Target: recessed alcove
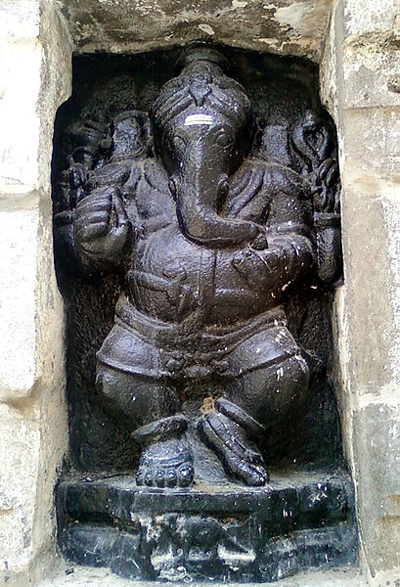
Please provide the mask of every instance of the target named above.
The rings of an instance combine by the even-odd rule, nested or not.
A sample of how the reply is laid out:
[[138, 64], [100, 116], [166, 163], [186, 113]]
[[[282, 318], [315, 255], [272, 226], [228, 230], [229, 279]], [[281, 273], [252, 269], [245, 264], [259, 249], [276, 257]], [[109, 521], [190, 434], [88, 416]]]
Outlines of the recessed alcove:
[[[288, 81], [302, 79], [304, 90], [324, 119], [332, 122], [320, 102], [328, 109], [336, 127], [341, 184], [341, 220], [344, 269], [344, 283], [316, 301], [325, 344], [333, 349], [326, 377], [320, 380], [305, 428], [291, 443], [279, 437], [264, 450], [270, 466], [271, 484], [263, 489], [262, 504], [269, 498], [286, 502], [275, 513], [291, 512], [296, 526], [264, 509], [263, 525], [281, 528], [286, 537], [270, 534], [288, 574], [319, 563], [321, 553], [339, 564], [345, 560], [334, 534], [329, 543], [329, 529], [357, 527], [363, 580], [374, 587], [398, 581], [399, 557], [398, 465], [399, 459], [399, 322], [398, 283], [399, 153], [398, 35], [395, 3], [377, 2], [366, 7], [357, 0], [287, 2], [275, 0], [262, 6], [253, 2], [191, 2], [189, 7], [173, 0], [133, 2], [21, 1], [1, 5], [2, 37], [0, 109], [4, 117], [1, 139], [0, 200], [1, 241], [3, 248], [0, 288], [1, 347], [0, 360], [0, 416], [2, 421], [0, 499], [0, 582], [10, 585], [62, 586], [86, 581], [126, 583], [105, 569], [85, 571], [61, 556], [57, 541], [56, 493], [60, 533], [76, 526], [75, 560], [96, 543], [89, 518], [102, 528], [102, 558], [119, 573], [130, 574], [119, 565], [117, 552], [132, 551], [136, 536], [114, 532], [128, 522], [135, 501], [148, 509], [148, 493], [131, 479], [138, 460], [127, 433], [115, 426], [97, 402], [93, 389], [94, 354], [111, 327], [120, 285], [115, 277], [85, 279], [72, 268], [61, 270], [63, 254], [68, 265], [69, 253], [60, 249], [57, 282], [54, 269], [51, 165], [53, 150], [53, 183], [64, 168], [61, 133], [82, 109], [89, 94], [112, 103], [106, 80], [113, 78], [115, 93], [131, 105], [125, 82], [132, 82], [141, 67], [147, 81], [157, 77], [153, 90], [136, 85], [144, 111], [164, 79], [172, 76], [178, 54], [187, 43], [200, 40], [215, 43], [232, 61], [231, 70], [258, 104], [257, 83], [294, 96], [299, 91], [297, 83], [265, 80], [265, 73], [251, 77], [259, 66], [272, 73], [283, 68]], [[287, 579], [283, 584], [325, 585], [326, 576], [318, 572]], [[201, 487], [194, 496], [186, 489], [179, 490], [179, 500], [190, 500], [194, 519], [202, 508]], [[264, 577], [274, 577], [270, 558], [249, 571], [253, 581], [263, 564]], [[340, 584], [359, 585], [361, 578], [351, 572], [337, 575]], [[229, 490], [212, 498], [231, 506]], [[71, 339], [83, 342], [82, 352], [71, 353]], [[319, 525], [323, 517], [335, 523], [324, 532]], [[311, 541], [316, 531], [325, 546], [305, 539], [309, 528]], [[220, 565], [221, 578], [237, 579]], [[254, 503], [253, 488], [247, 490], [248, 504]], [[168, 528], [179, 527], [178, 512]], [[302, 326], [292, 319], [291, 328], [298, 331]], [[298, 532], [293, 540], [286, 539], [288, 531]], [[153, 488], [158, 500], [162, 498], [162, 489]], [[167, 542], [159, 543], [161, 555]], [[354, 527], [348, 510], [354, 512]]]
[[[80, 269], [70, 241], [72, 226], [67, 214], [73, 213], [81, 189], [73, 177], [82, 169], [93, 176], [109, 163], [112, 149], [118, 150], [118, 139], [130, 148], [136, 148], [137, 157], [159, 158], [148, 122], [139, 128], [164, 84], [176, 75], [185, 49], [178, 47], [137, 55], [80, 55], [73, 58], [73, 95], [58, 111], [55, 128], [53, 179], [57, 272], [67, 309], [67, 399], [69, 408], [70, 452], [59, 491], [59, 535], [62, 552], [77, 562], [108, 566], [127, 577], [162, 578], [166, 572], [171, 580], [179, 579], [173, 568], [188, 567], [188, 577], [229, 580], [267, 580], [290, 575], [301, 569], [353, 564], [356, 559], [352, 490], [342, 452], [335, 377], [331, 318], [334, 292], [341, 281], [340, 258], [330, 281], [316, 276], [292, 286], [282, 298], [291, 333], [295, 338], [310, 372], [309, 390], [304, 405], [279, 416], [262, 439], [262, 453], [271, 475], [271, 485], [259, 494], [254, 488], [248, 493], [260, 502], [257, 513], [245, 505], [239, 521], [250, 535], [245, 546], [235, 545], [249, 556], [270, 547], [269, 561], [257, 555], [238, 572], [217, 554], [211, 563], [193, 566], [190, 551], [198, 547], [190, 545], [184, 561], [176, 554], [167, 560], [169, 549], [179, 549], [179, 540], [160, 535], [161, 551], [139, 537], [149, 522], [143, 522], [139, 535], [128, 520], [142, 511], [157, 526], [168, 528], [168, 524], [185, 525], [184, 501], [192, 528], [206, 522], [207, 490], [216, 491], [211, 528], [203, 532], [235, 533], [233, 522], [224, 529], [222, 519], [236, 516], [227, 506], [231, 494], [247, 505], [249, 497], [237, 481], [229, 484], [212, 452], [199, 442], [195, 429], [198, 408], [207, 396], [216, 402], [223, 392], [224, 379], [213, 386], [184, 376], [179, 386], [184, 416], [189, 418], [188, 436], [196, 470], [193, 488], [185, 493], [158, 489], [138, 489], [137, 498], [134, 482], [140, 451], [121, 419], [109, 413], [96, 388], [96, 355], [113, 325], [115, 304], [126, 286], [124, 273]], [[228, 75], [243, 86], [254, 108], [254, 122], [247, 132], [252, 135], [246, 157], [252, 160], [261, 150], [265, 163], [292, 168], [305, 175], [320, 164], [317, 153], [330, 133], [328, 157], [337, 157], [335, 128], [318, 97], [318, 70], [311, 61], [213, 45], [223, 57]], [[308, 154], [295, 144], [296, 128], [310, 111], [320, 121], [314, 145], [305, 143]], [[115, 130], [126, 113], [133, 118], [144, 145], [129, 147], [136, 139]], [[149, 550], [147, 562], [129, 561], [124, 564], [118, 551], [130, 550], [129, 540], [139, 541], [141, 550]], [[281, 504], [288, 501], [294, 524], [266, 532], [272, 518], [282, 518]], [[316, 501], [326, 500], [321, 518], [312, 513], [314, 497], [306, 507], [303, 496], [321, 492]], [[133, 491], [132, 502], [122, 514], [113, 513], [113, 499], [119, 503], [124, 493]], [[89, 553], [101, 534], [104, 548], [92, 561]], [[251, 530], [256, 523], [265, 526], [262, 546]], [[121, 543], [118, 528], [122, 525], [130, 536], [126, 545]], [[155, 570], [152, 559], [165, 556], [165, 565]], [[171, 501], [170, 508], [160, 508], [156, 496], [161, 492], [160, 499]], [[275, 557], [267, 540], [278, 540]], [[340, 516], [328, 520], [340, 501]], [[169, 514], [180, 520], [166, 523]], [[278, 542], [289, 540], [290, 548]], [[207, 558], [207, 544], [201, 556]], [[292, 497], [282, 497], [287, 490]]]

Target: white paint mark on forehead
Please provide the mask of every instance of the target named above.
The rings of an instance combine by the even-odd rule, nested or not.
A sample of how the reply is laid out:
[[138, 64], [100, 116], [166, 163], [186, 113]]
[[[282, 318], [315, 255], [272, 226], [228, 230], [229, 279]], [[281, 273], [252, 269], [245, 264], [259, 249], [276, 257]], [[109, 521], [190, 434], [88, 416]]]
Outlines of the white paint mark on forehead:
[[185, 126], [202, 125], [212, 125], [212, 116], [210, 115], [199, 113], [195, 113], [197, 114], [192, 114], [187, 116], [184, 123]]

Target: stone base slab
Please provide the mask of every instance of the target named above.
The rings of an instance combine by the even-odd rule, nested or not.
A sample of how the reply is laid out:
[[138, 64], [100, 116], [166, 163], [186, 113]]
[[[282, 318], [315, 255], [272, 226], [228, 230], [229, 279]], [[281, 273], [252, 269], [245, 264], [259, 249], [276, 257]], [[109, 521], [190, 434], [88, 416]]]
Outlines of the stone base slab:
[[[58, 572], [54, 577], [48, 578], [39, 583], [34, 587], [94, 587], [130, 587], [132, 584], [131, 580], [117, 577], [108, 569], [81, 566], [62, 563]], [[367, 587], [366, 581], [361, 577], [358, 569], [351, 567], [343, 567], [345, 568], [331, 570], [323, 572], [317, 571], [306, 572], [298, 574], [295, 578], [291, 578], [273, 583], [273, 587]], [[140, 583], [140, 587], [153, 587], [154, 583], [144, 581]], [[213, 582], [213, 587], [224, 587], [226, 584]], [[200, 583], [193, 582], [190, 587], [197, 587]], [[250, 585], [241, 583], [240, 587], [250, 587]], [[264, 583], [264, 587], [272, 584]]]
[[247, 488], [229, 483], [216, 487], [198, 485], [189, 489], [161, 489], [137, 487], [133, 478], [128, 476], [71, 479], [63, 482], [58, 489], [59, 540], [62, 553], [74, 563], [110, 567], [116, 574], [132, 579], [162, 580], [166, 581], [209, 580], [252, 582], [276, 581], [310, 568], [326, 568], [354, 563], [356, 558], [356, 539], [352, 520], [353, 500], [350, 481], [342, 474], [293, 474], [283, 477], [274, 476], [274, 481], [266, 488]]

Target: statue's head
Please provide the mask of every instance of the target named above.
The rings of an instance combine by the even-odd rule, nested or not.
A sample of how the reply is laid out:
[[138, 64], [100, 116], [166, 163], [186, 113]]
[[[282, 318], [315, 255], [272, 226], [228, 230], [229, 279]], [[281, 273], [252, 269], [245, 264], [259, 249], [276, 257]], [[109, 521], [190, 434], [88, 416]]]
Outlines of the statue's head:
[[252, 138], [252, 110], [250, 101], [244, 89], [239, 83], [225, 75], [223, 71], [226, 62], [222, 55], [214, 49], [202, 46], [188, 49], [183, 57], [181, 73], [164, 85], [152, 108], [151, 115], [156, 150], [162, 159], [170, 177], [170, 190], [176, 200], [178, 216], [182, 227], [188, 236], [201, 241], [206, 240], [211, 224], [215, 224], [215, 230], [223, 230], [223, 219], [216, 216], [229, 190], [229, 175], [239, 166], [249, 149]]

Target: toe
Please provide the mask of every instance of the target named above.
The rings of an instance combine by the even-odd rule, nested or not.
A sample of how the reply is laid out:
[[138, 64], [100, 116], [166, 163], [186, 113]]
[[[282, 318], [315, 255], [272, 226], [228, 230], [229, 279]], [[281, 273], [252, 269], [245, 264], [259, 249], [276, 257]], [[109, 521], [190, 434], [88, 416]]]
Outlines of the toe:
[[153, 475], [151, 470], [148, 470], [145, 475], [144, 480], [146, 485], [148, 486], [152, 486], [153, 484]]
[[194, 474], [194, 470], [191, 464], [188, 463], [183, 465], [179, 468], [178, 475], [178, 482], [179, 486], [184, 487], [188, 486], [192, 481], [193, 479]]
[[166, 485], [169, 487], [175, 487], [177, 484], [177, 477], [175, 469], [168, 469], [166, 475]]
[[144, 474], [142, 470], [139, 470], [136, 477], [136, 483], [139, 487], [140, 486], [144, 485]]
[[154, 480], [155, 478], [155, 484], [159, 487], [164, 487], [165, 483], [165, 473], [163, 470], [159, 469], [158, 469], [155, 474]]
[[261, 466], [256, 467], [251, 465], [247, 463], [243, 463], [240, 472], [243, 479], [248, 485], [253, 486], [264, 486], [269, 480], [269, 475], [265, 468]]

